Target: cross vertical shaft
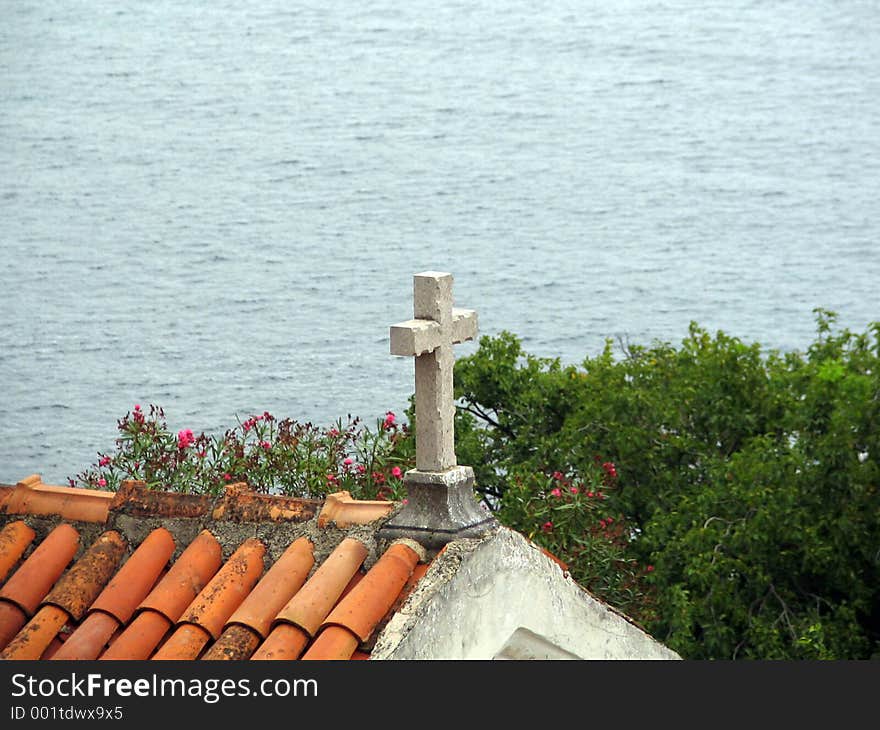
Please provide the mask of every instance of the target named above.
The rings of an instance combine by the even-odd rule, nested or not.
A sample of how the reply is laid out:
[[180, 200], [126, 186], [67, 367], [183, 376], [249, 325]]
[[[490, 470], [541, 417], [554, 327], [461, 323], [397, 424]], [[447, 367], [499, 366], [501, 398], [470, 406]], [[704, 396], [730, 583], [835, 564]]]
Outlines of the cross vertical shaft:
[[391, 354], [415, 357], [415, 392], [416, 468], [420, 471], [440, 472], [456, 466], [454, 446], [454, 419], [455, 413], [453, 383], [454, 358], [453, 345], [477, 336], [477, 315], [471, 310], [454, 309], [452, 293], [453, 278], [451, 274], [431, 271], [414, 275], [414, 319], [391, 327]]

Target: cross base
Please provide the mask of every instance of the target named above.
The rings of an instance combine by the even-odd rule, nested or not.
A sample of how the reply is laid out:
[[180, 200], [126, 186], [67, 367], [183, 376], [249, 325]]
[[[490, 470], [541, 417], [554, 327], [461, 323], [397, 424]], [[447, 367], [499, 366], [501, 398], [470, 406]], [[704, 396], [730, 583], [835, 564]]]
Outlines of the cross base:
[[444, 471], [430, 472], [413, 469], [406, 472], [404, 482], [407, 489], [407, 503], [379, 530], [379, 537], [391, 540], [406, 537], [416, 540], [427, 548], [439, 548], [456, 539], [482, 537], [496, 528], [498, 523], [487, 508], [475, 501], [473, 491], [474, 475], [473, 468], [466, 466], [456, 466]]

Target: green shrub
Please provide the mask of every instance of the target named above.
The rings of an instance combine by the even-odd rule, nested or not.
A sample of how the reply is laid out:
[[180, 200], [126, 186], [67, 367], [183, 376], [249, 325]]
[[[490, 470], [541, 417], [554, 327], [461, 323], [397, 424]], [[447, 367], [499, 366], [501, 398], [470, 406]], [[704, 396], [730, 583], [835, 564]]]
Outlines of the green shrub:
[[[632, 565], [650, 565], [647, 629], [688, 658], [865, 658], [877, 653], [880, 634], [880, 496], [877, 489], [880, 446], [880, 325], [874, 324], [863, 334], [835, 330], [835, 314], [817, 309], [817, 339], [805, 352], [767, 352], [720, 332], [713, 337], [694, 323], [679, 348], [666, 343], [624, 348], [617, 357], [609, 340], [603, 352], [575, 367], [527, 355], [513, 334], [482, 338], [478, 351], [456, 363], [455, 379], [461, 406], [457, 423], [459, 461], [475, 465], [478, 487], [510, 524], [530, 525], [534, 510], [513, 475], [564, 472], [570, 479], [588, 481], [597, 461], [614, 463], [619, 477], [608, 495], [607, 508], [630, 526], [624, 554]], [[554, 545], [563, 559], [574, 561], [568, 541]]]

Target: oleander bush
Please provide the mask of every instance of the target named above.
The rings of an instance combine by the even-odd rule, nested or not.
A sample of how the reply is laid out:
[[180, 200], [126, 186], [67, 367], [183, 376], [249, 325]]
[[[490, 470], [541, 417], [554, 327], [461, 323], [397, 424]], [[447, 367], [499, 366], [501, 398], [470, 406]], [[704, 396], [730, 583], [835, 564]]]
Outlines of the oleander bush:
[[277, 418], [268, 412], [250, 416], [219, 436], [197, 435], [190, 429], [183, 429], [174, 434], [168, 427], [163, 408], [151, 404], [146, 412], [137, 404], [116, 424], [119, 434], [114, 453], [99, 453], [96, 463], [69, 481], [71, 485], [116, 490], [123, 480], [141, 480], [150, 488], [186, 493], [220, 494], [228, 483], [245, 482], [257, 492], [314, 498], [344, 489], [359, 499], [403, 499], [403, 472], [413, 460], [413, 445], [407, 425], [399, 422], [391, 410], [371, 429], [355, 417], [328, 427]]

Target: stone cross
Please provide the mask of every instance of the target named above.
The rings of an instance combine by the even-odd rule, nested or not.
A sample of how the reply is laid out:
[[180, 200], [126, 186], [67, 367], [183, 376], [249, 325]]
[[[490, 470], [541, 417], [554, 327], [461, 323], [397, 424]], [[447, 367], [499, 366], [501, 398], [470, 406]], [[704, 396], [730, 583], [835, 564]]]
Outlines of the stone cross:
[[415, 392], [416, 470], [424, 472], [442, 472], [457, 466], [454, 448], [454, 419], [455, 411], [453, 387], [454, 345], [475, 338], [477, 333], [477, 315], [475, 311], [453, 308], [452, 286], [454, 277], [448, 273], [428, 271], [414, 275], [414, 319], [394, 325], [390, 329], [391, 355], [415, 356]]

